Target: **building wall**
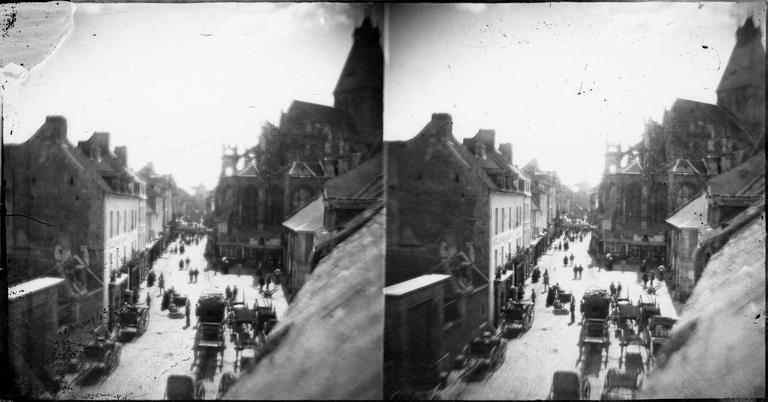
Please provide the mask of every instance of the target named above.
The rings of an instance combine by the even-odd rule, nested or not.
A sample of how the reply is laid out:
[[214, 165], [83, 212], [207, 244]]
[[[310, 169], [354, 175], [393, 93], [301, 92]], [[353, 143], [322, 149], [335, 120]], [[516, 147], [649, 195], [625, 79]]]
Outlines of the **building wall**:
[[135, 250], [143, 249], [139, 244], [137, 221], [132, 218], [132, 214], [138, 214], [139, 200], [137, 197], [111, 194], [107, 196], [105, 206], [104, 223], [105, 221], [104, 231], [105, 243], [104, 250], [106, 257], [104, 266], [108, 272], [114, 269], [119, 269], [125, 261], [129, 261]]

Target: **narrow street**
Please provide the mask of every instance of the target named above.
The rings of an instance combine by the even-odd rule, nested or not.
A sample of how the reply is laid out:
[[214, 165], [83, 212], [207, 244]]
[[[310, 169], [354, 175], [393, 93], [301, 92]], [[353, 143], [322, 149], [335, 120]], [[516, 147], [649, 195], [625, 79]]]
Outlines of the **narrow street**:
[[[611, 341], [607, 361], [604, 353], [596, 350], [588, 351], [580, 359], [578, 343], [581, 328], [578, 304], [585, 290], [592, 285], [608, 288], [611, 282], [621, 283], [623, 295], [634, 302], [644, 291], [636, 268], [616, 264], [611, 272], [592, 265], [592, 261], [587, 252], [589, 241], [588, 235], [583, 241], [572, 243], [568, 252], [549, 251], [539, 259], [539, 269], [548, 269], [551, 285], [558, 283], [567, 291], [571, 291], [576, 299], [576, 322], [571, 324], [570, 313], [555, 313], [552, 307], [545, 307], [546, 292], [541, 282], [534, 284], [537, 295], [533, 325], [528, 331], [509, 340], [503, 364], [483, 380], [468, 383], [456, 397], [460, 399], [478, 400], [487, 399], [505, 399], [524, 400], [547, 399], [554, 372], [560, 370], [575, 371], [587, 376], [591, 386], [591, 399], [598, 399], [601, 394], [607, 372], [610, 368], [647, 370], [647, 366], [637, 360], [647, 361], [646, 349], [631, 345], [627, 349], [627, 359], [622, 361], [620, 346], [611, 325]], [[662, 315], [678, 318], [666, 286], [662, 286], [656, 293]], [[563, 268], [563, 256], [572, 254], [575, 258], [574, 264], [584, 266], [582, 278], [574, 280], [572, 265]], [[526, 296], [530, 295], [531, 283], [529, 278]]]
[[[166, 289], [173, 287], [181, 294], [189, 297], [192, 308], [190, 327], [186, 327], [185, 317], [171, 318], [168, 311], [160, 311], [161, 299], [157, 285], [147, 289], [143, 283], [140, 296], [143, 303], [148, 290], [152, 296], [149, 323], [146, 333], [123, 344], [120, 362], [115, 371], [96, 384], [76, 386], [65, 395], [60, 395], [60, 399], [163, 399], [167, 376], [174, 374], [185, 374], [195, 376], [203, 381], [206, 399], [215, 399], [222, 374], [230, 371], [239, 376], [239, 367], [235, 366], [235, 350], [228, 328], [225, 332], [226, 347], [220, 368], [212, 356], [193, 367], [193, 348], [196, 320], [193, 310], [198, 297], [203, 291], [213, 288], [223, 292], [226, 286], [238, 286], [238, 300], [245, 300], [251, 307], [255, 299], [260, 298], [258, 287], [252, 286], [254, 271], [244, 269], [240, 277], [233, 267], [226, 276], [211, 269], [206, 271], [206, 262], [204, 258], [205, 240], [201, 240], [199, 245], [188, 245], [183, 255], [166, 252], [154, 263], [155, 273], [164, 275]], [[271, 298], [280, 321], [289, 307], [280, 288]], [[188, 269], [178, 270], [179, 259], [190, 257], [190, 267], [197, 267], [200, 271], [197, 283], [189, 283]], [[244, 350], [241, 356], [254, 357], [254, 350]], [[178, 245], [178, 241], [169, 245], [168, 250]]]

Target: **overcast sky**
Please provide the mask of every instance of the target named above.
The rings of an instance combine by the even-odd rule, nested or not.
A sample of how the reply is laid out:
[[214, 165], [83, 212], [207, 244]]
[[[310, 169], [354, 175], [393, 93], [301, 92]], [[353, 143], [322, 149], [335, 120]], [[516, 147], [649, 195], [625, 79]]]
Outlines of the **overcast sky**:
[[515, 164], [521, 166], [536, 157], [543, 169], [556, 170], [563, 181], [570, 184], [585, 180], [594, 185], [600, 181], [606, 140], [629, 144], [639, 141], [646, 117], [660, 120], [665, 108], [678, 98], [716, 103], [715, 90], [735, 43], [735, 31], [750, 12], [757, 10], [763, 32], [766, 28], [761, 3], [618, 3], [467, 4], [425, 4], [393, 6], [390, 11], [389, 62], [386, 78], [385, 107], [385, 140], [409, 140], [421, 130], [434, 112], [447, 112], [453, 115], [454, 135], [457, 139], [473, 136], [479, 128], [496, 129], [497, 142], [513, 142]]
[[[4, 140], [12, 143], [25, 141], [36, 131], [48, 115], [64, 115], [69, 123], [68, 137], [72, 143], [89, 138], [94, 131], [111, 132], [111, 146], [128, 145], [129, 166], [137, 171], [151, 160], [159, 173], [172, 173], [179, 184], [188, 189], [200, 183], [212, 188], [218, 180], [222, 144], [256, 145], [262, 122], [269, 120], [277, 124], [281, 110], [285, 110], [293, 99], [333, 105], [332, 92], [352, 44], [352, 31], [363, 20], [362, 6], [342, 4], [211, 3], [207, 4], [75, 4], [73, 27], [56, 51], [37, 68], [33, 69], [18, 91], [15, 108], [13, 135]], [[22, 15], [25, 7], [20, 6], [17, 27], [22, 36], [25, 32]]]

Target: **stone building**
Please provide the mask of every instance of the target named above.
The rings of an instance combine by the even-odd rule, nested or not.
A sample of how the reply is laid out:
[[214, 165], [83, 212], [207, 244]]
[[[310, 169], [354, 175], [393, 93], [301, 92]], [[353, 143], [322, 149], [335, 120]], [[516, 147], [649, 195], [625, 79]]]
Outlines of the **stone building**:
[[678, 98], [669, 110], [664, 113], [662, 124], [651, 121], [647, 122], [641, 141], [625, 150], [615, 144], [609, 144], [605, 157], [605, 171], [599, 190], [599, 212], [598, 248], [601, 252], [644, 259], [650, 263], [662, 263], [665, 258], [665, 220], [670, 213], [688, 202], [703, 189], [710, 178], [727, 171], [757, 153], [764, 152], [764, 118], [765, 108], [764, 92], [765, 84], [765, 52], [762, 47], [760, 31], [749, 18], [737, 32], [737, 43], [718, 86], [718, 101], [715, 105]]
[[299, 101], [294, 101], [281, 116], [279, 126], [267, 123], [263, 126], [258, 145], [245, 152], [238, 152], [234, 147], [224, 147], [221, 176], [214, 193], [214, 233], [212, 237], [214, 254], [256, 265], [260, 261], [281, 267], [281, 251], [284, 245], [282, 221], [320, 194], [324, 182], [356, 167], [381, 150], [382, 118], [383, 59], [379, 31], [367, 17], [355, 31], [353, 45], [334, 91], [334, 107]]
[[[441, 305], [444, 329], [440, 334], [439, 350], [429, 353], [437, 359], [425, 363], [415, 377], [396, 387], [407, 388], [423, 381], [435, 383], [438, 371], [451, 369], [454, 358], [462, 353], [464, 347], [490, 323], [490, 300], [492, 296], [488, 274], [492, 263], [491, 244], [492, 231], [489, 213], [491, 190], [495, 185], [472, 154], [453, 137], [451, 115], [434, 114], [431, 120], [418, 135], [407, 141], [386, 142], [387, 194], [387, 230], [385, 286], [390, 287], [427, 274], [449, 275]], [[408, 363], [390, 354], [386, 347], [396, 342], [385, 340], [385, 360], [389, 359], [390, 374], [406, 369]], [[415, 347], [429, 343], [413, 333], [410, 339], [401, 340]], [[386, 336], [398, 333], [399, 328], [384, 328]]]
[[[60, 326], [74, 323], [86, 318], [107, 318], [100, 313], [117, 305], [124, 289], [118, 285], [129, 282], [129, 267], [136, 267], [135, 259], [143, 248], [139, 240], [139, 229], [143, 220], [139, 213], [141, 205], [145, 198], [145, 183], [125, 166], [126, 151], [124, 147], [116, 147], [117, 155], [109, 151], [109, 134], [96, 132], [88, 141], [81, 141], [76, 148], [68, 141], [66, 120], [61, 117], [49, 116], [37, 132], [23, 144], [7, 144], [3, 152], [6, 162], [6, 203], [8, 214], [6, 226], [10, 284], [45, 276], [64, 277], [58, 317]], [[133, 285], [139, 285], [135, 275]]]
[[532, 211], [538, 209], [537, 213], [532, 215], [532, 236], [544, 236], [547, 242], [551, 241], [554, 233], [554, 227], [555, 219], [558, 215], [558, 202], [560, 182], [554, 171], [545, 171], [541, 170], [536, 159], [532, 159], [521, 169], [531, 180]]

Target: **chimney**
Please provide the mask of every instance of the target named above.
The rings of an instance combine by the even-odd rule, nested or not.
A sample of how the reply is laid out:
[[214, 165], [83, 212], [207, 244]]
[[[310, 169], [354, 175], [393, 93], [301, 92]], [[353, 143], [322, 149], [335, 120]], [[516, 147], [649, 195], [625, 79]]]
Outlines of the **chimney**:
[[60, 142], [66, 140], [67, 136], [67, 126], [66, 119], [62, 116], [47, 116], [45, 121], [45, 125], [49, 131], [49, 138], [54, 141]]
[[513, 151], [512, 144], [510, 143], [504, 143], [499, 145], [499, 152], [510, 165], [513, 165]]
[[125, 146], [118, 146], [120, 147], [115, 147], [114, 151], [115, 155], [119, 158], [122, 163], [123, 166], [127, 166], [127, 147]]
[[491, 129], [480, 129], [476, 135], [476, 139], [484, 145], [486, 150], [494, 151], [495, 147], [495, 130]]
[[433, 113], [431, 120], [427, 127], [431, 134], [439, 138], [444, 140], [448, 140], [453, 137], [452, 130], [453, 123], [451, 115], [447, 113]]

